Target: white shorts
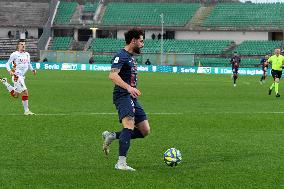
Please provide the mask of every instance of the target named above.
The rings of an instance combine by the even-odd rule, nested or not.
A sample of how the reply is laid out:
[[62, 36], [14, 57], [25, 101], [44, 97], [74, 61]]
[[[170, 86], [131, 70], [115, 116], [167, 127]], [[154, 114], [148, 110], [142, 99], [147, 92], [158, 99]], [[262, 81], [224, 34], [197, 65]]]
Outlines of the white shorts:
[[12, 80], [14, 84], [14, 88], [15, 92], [20, 93], [21, 93], [26, 90], [27, 90], [27, 88], [25, 84], [25, 77], [23, 76], [18, 76], [14, 75], [13, 77], [12, 75]]

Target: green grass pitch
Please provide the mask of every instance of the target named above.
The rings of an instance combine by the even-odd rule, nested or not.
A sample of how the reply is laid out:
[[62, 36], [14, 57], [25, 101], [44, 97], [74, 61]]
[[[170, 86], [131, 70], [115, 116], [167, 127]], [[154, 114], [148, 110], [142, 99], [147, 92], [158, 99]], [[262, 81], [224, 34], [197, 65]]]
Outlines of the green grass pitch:
[[[116, 111], [112, 103], [112, 83], [108, 79], [108, 72], [42, 71], [38, 71], [38, 75], [27, 74], [26, 82], [30, 93], [30, 109], [39, 115], [26, 117], [22, 115], [23, 111], [21, 100], [11, 98], [1, 84], [0, 89], [0, 188], [54, 188], [58, 189], [99, 188], [224, 188], [284, 188], [284, 96], [276, 98], [274, 93], [268, 97], [268, 88], [272, 81], [270, 76], [264, 86], [258, 83], [259, 77], [245, 76], [240, 76], [236, 88], [234, 88], [229, 75], [168, 74], [164, 73], [139, 73], [139, 88], [142, 93], [140, 101], [148, 115], [151, 128], [151, 135], [144, 139], [132, 140], [128, 158], [128, 164], [138, 170], [134, 172], [115, 171], [114, 166], [117, 160], [118, 148], [117, 140], [112, 144], [110, 156], [106, 157], [102, 152], [102, 144], [101, 133], [105, 130], [120, 130], [121, 126], [118, 122]], [[181, 164], [174, 168], [166, 166], [163, 161], [163, 154], [166, 149], [174, 146], [181, 151], [183, 159]], [[284, 94], [284, 82], [280, 84], [280, 94]], [[0, 75], [7, 76], [6, 70], [2, 69]]]

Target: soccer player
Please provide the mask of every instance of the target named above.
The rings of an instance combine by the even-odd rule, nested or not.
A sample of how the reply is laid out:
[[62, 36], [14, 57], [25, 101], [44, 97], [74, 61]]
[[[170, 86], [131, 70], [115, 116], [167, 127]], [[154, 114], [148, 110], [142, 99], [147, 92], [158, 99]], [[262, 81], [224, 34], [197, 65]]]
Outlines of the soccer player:
[[236, 87], [236, 81], [238, 77], [238, 69], [241, 62], [241, 59], [237, 53], [238, 52], [234, 52], [234, 54], [230, 61], [230, 62], [232, 65], [233, 82], [233, 86]]
[[265, 81], [267, 75], [268, 65], [269, 63], [267, 61], [269, 57], [269, 55], [265, 55], [265, 57], [261, 59], [260, 64], [261, 68], [262, 66], [263, 74], [260, 80], [260, 84], [263, 84]]
[[284, 63], [284, 56], [283, 56], [279, 53], [281, 52], [280, 48], [276, 48], [274, 53], [276, 53], [268, 59], [268, 62], [272, 64], [272, 67], [271, 74], [274, 80], [273, 84], [271, 85], [269, 89], [269, 93], [267, 94], [271, 95], [272, 89], [275, 88], [276, 97], [280, 97], [279, 90], [279, 85], [280, 79], [282, 75], [282, 67]]
[[[7, 81], [7, 78], [2, 78], [1, 80], [3, 84], [4, 84], [11, 95], [11, 96], [17, 98], [21, 93], [22, 97], [22, 102], [24, 109], [24, 115], [34, 115], [34, 113], [29, 110], [28, 99], [28, 90], [25, 84], [25, 74], [29, 68], [33, 72], [34, 76], [36, 74], [36, 70], [34, 70], [30, 62], [30, 56], [28, 52], [25, 52], [26, 43], [22, 40], [19, 40], [17, 46], [17, 50], [11, 54], [9, 59], [7, 63], [6, 64], [6, 68], [9, 73], [12, 77], [12, 80], [14, 84], [14, 86], [10, 85]], [[10, 65], [12, 64], [12, 70], [10, 66]]]
[[113, 92], [113, 102], [115, 105], [118, 112], [119, 120], [123, 127], [121, 131], [117, 132], [113, 132], [105, 131], [101, 134], [104, 140], [103, 146], [103, 150], [107, 155], [109, 152], [109, 147], [113, 140], [118, 139], [119, 141], [119, 155], [117, 163], [115, 166], [115, 169], [122, 170], [134, 171], [136, 170], [126, 164], [126, 159], [127, 153], [130, 146], [131, 139], [142, 138], [146, 137], [150, 132], [150, 127], [147, 118], [146, 114], [141, 106], [138, 101], [138, 97], [142, 94], [137, 88], [137, 63], [132, 55], [140, 54], [140, 49], [144, 47], [143, 32], [137, 29], [133, 29], [125, 32], [125, 40], [126, 44], [124, 48], [122, 49], [113, 57], [112, 62], [111, 71], [109, 75], [109, 79], [115, 84]]

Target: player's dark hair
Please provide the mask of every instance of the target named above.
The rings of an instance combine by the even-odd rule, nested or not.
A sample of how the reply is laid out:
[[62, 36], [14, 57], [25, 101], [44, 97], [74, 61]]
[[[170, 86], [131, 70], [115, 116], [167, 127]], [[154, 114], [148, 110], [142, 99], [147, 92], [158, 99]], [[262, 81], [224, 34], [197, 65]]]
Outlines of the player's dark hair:
[[22, 42], [26, 42], [26, 40], [24, 39], [20, 39], [19, 38], [18, 43]]
[[142, 34], [143, 37], [143, 33], [144, 34], [142, 30], [137, 29], [133, 28], [135, 29], [132, 29], [124, 33], [125, 37], [125, 40], [126, 44], [130, 44], [133, 38], [134, 39], [139, 39]]
[[19, 50], [18, 47], [19, 43], [23, 42], [27, 42], [26, 41], [25, 39], [19, 39], [16, 46], [16, 47], [17, 52]]

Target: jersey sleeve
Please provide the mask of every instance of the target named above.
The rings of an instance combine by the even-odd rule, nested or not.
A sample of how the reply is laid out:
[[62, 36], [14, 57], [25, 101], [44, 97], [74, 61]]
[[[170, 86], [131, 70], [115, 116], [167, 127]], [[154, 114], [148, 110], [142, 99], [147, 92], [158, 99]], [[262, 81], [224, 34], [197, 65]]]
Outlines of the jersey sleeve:
[[6, 64], [6, 68], [9, 73], [11, 70], [10, 66], [15, 59], [15, 53], [12, 53], [9, 58], [9, 59]]
[[120, 56], [115, 56], [112, 60], [111, 64], [112, 62], [111, 68], [116, 68], [121, 69], [124, 63], [123, 58]]
[[27, 53], [28, 58], [28, 62], [29, 68], [32, 72], [34, 70], [31, 63], [30, 59], [30, 55], [31, 54]]
[[271, 63], [272, 57], [271, 59], [272, 55], [267, 61], [267, 62]]

